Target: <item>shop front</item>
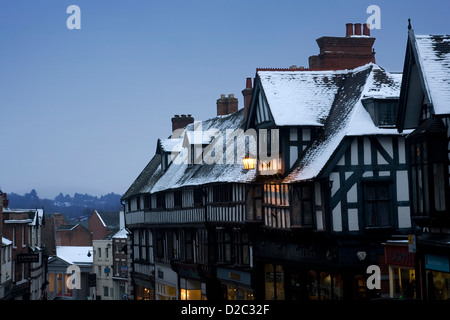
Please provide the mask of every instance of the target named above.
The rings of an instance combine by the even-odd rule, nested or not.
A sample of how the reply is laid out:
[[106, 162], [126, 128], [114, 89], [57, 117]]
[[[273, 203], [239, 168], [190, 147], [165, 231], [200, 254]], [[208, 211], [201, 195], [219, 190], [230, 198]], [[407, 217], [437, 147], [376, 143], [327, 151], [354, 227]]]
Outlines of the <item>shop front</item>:
[[255, 245], [256, 277], [254, 287], [256, 299], [275, 300], [359, 300], [375, 298], [380, 294], [380, 290], [368, 290], [366, 283], [368, 276], [366, 272], [368, 266], [378, 263], [378, 259], [383, 256], [383, 251], [369, 246], [357, 246], [353, 243], [349, 244], [341, 243], [339, 247], [331, 243], [316, 244], [260, 241], [260, 245]]
[[134, 281], [135, 291], [135, 300], [155, 300], [154, 280], [137, 276], [133, 277]]
[[[343, 276], [323, 266], [306, 266], [301, 263], [290, 263], [278, 264], [266, 263], [264, 266], [264, 299], [269, 300], [342, 300], [344, 296]], [[358, 287], [358, 279], [364, 280], [361, 275], [360, 278], [355, 278], [355, 287]]]
[[178, 277], [176, 273], [171, 269], [170, 265], [155, 264], [155, 278], [156, 296], [156, 300], [178, 300], [177, 287]]
[[253, 290], [251, 286], [251, 273], [247, 271], [238, 270], [230, 268], [218, 267], [216, 273], [217, 271], [217, 277], [220, 282], [221, 287], [224, 294], [224, 300], [254, 300], [254, 294]]
[[178, 277], [179, 300], [207, 300], [207, 292], [205, 280], [205, 275], [202, 271], [200, 265], [196, 264], [188, 264], [177, 262], [172, 262], [171, 267], [173, 271], [177, 273]]
[[385, 261], [388, 266], [389, 272], [389, 297], [397, 299], [416, 299], [417, 297], [416, 281], [415, 258], [415, 254], [413, 253], [408, 245], [408, 240], [388, 240], [385, 244]]
[[417, 254], [419, 257], [419, 267], [421, 271], [420, 278], [420, 283], [422, 287], [421, 292], [422, 299], [427, 300], [450, 300], [450, 235], [446, 234], [430, 234], [424, 234], [419, 237], [418, 244]]
[[446, 300], [450, 299], [450, 267], [449, 256], [440, 255], [436, 254], [424, 254], [424, 260], [426, 276], [426, 284], [428, 300]]

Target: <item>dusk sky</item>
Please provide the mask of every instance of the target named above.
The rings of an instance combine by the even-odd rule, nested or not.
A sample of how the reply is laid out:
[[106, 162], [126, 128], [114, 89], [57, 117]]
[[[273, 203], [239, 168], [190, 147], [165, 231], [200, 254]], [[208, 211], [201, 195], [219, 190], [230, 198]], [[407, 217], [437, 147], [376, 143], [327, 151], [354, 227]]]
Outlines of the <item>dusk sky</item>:
[[[242, 91], [247, 77], [253, 78], [257, 67], [308, 66], [308, 57], [320, 53], [315, 39], [324, 36], [345, 36], [345, 23], [365, 23], [370, 16], [366, 11], [370, 5], [379, 5], [381, 28], [370, 30], [375, 39], [376, 63], [389, 71], [402, 71], [407, 38], [407, 21], [410, 17], [415, 34], [449, 34], [450, 1], [428, 0], [396, 1], [202, 0], [69, 0], [0, 0], [0, 115], [1, 127], [0, 187], [3, 192], [24, 194], [35, 188], [40, 198], [53, 198], [60, 192], [72, 195], [76, 192], [100, 195], [112, 192], [123, 194], [155, 153], [157, 138], [167, 138], [171, 132], [171, 117], [176, 114], [191, 114], [197, 120], [206, 120], [216, 115], [216, 100], [223, 94], [234, 93], [242, 109]], [[81, 29], [67, 29], [66, 20], [72, 15], [66, 12], [69, 5], [77, 5], [81, 11]]]

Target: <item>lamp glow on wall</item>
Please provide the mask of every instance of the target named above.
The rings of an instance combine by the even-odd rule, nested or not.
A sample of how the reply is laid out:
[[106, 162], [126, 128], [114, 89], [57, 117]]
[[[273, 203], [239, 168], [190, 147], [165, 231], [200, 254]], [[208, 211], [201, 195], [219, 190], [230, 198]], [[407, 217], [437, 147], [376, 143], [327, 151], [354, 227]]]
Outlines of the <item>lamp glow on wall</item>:
[[255, 169], [256, 165], [256, 158], [253, 158], [248, 155], [246, 155], [243, 159], [244, 169], [246, 170], [250, 170]]

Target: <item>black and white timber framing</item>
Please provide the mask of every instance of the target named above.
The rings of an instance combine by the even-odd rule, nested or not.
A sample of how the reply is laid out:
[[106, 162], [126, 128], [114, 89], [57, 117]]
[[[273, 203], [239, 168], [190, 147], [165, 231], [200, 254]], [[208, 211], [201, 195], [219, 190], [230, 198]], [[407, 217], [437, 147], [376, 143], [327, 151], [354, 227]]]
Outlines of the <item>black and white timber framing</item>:
[[[173, 299], [204, 298], [213, 299], [323, 299], [366, 298], [371, 296], [355, 284], [365, 282], [367, 265], [383, 263], [383, 242], [393, 234], [407, 234], [411, 229], [407, 158], [405, 151], [405, 133], [396, 132], [395, 124], [396, 104], [391, 102], [398, 100], [401, 76], [390, 74], [376, 65], [371, 64], [352, 70], [321, 72], [297, 71], [257, 71], [254, 81], [254, 90], [248, 116], [242, 109], [235, 113], [210, 119], [202, 124], [204, 128], [255, 130], [258, 134], [259, 150], [262, 142], [272, 157], [269, 161], [259, 159], [255, 170], [245, 170], [240, 162], [229, 164], [206, 164], [202, 161], [192, 164], [176, 164], [169, 159], [174, 150], [180, 157], [183, 153], [167, 140], [159, 140], [156, 154], [122, 198], [126, 209], [126, 226], [134, 235], [129, 246], [132, 253], [131, 276], [134, 298]], [[333, 279], [333, 292], [310, 292], [305, 283], [312, 272], [317, 274], [316, 284], [323, 287], [325, 279]], [[181, 136], [180, 145], [189, 151], [192, 144], [189, 133]], [[387, 112], [374, 113], [368, 102]], [[193, 148], [208, 150], [208, 144], [202, 139], [202, 144]], [[318, 102], [313, 97], [320, 93], [325, 97]], [[274, 156], [273, 145], [279, 145], [279, 152]], [[292, 102], [299, 108], [293, 111], [288, 104]], [[195, 129], [194, 124], [186, 127], [187, 132]], [[262, 130], [268, 134], [261, 137]]]

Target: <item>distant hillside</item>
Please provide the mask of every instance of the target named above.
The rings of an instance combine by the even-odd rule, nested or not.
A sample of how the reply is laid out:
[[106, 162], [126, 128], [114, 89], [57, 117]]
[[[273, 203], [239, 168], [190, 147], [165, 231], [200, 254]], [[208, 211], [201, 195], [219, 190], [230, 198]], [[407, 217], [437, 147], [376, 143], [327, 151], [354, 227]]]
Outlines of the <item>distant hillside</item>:
[[35, 189], [30, 192], [23, 195], [19, 195], [15, 193], [8, 193], [9, 205], [10, 208], [18, 208], [22, 209], [37, 208], [44, 208], [46, 214], [61, 213], [65, 214], [69, 219], [84, 216], [90, 216], [94, 210], [101, 212], [114, 212], [123, 209], [120, 203], [121, 194], [109, 193], [100, 197], [84, 194], [75, 193], [73, 197], [68, 194], [64, 195], [61, 193], [54, 199], [40, 199]]

